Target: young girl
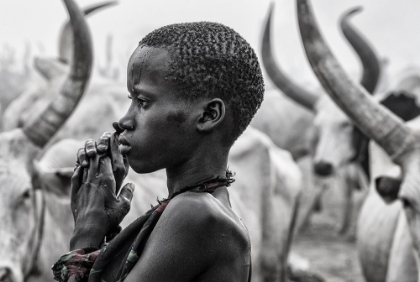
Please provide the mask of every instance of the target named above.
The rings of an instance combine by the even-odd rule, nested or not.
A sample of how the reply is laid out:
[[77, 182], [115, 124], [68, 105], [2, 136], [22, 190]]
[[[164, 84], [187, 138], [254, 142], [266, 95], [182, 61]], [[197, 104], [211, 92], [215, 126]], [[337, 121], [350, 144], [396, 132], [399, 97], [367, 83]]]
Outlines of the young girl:
[[[227, 166], [229, 151], [234, 142], [246, 128], [262, 102], [264, 89], [263, 80], [257, 57], [248, 43], [233, 30], [221, 24], [204, 22], [170, 25], [156, 30], [145, 37], [131, 56], [128, 66], [127, 83], [131, 104], [125, 116], [114, 126], [117, 132], [113, 135], [105, 133], [98, 142], [88, 140], [84, 149], [79, 150], [78, 161], [72, 180], [72, 210], [75, 220], [75, 230], [70, 245], [72, 251], [61, 258], [53, 267], [56, 280], [99, 281], [113, 282], [118, 281], [249, 281], [251, 276], [250, 246], [247, 229], [231, 209], [227, 188], [233, 180]], [[137, 173], [147, 173], [166, 168], [168, 197], [115, 236], [119, 230], [118, 226], [128, 211], [134, 187], [130, 183], [119, 189], [128, 168], [124, 162], [128, 162], [129, 166]]]

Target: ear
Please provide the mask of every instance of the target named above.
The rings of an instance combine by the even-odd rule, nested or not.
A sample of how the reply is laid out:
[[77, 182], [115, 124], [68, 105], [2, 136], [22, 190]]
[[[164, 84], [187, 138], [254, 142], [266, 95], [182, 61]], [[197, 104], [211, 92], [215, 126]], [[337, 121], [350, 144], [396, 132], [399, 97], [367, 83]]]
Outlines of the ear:
[[210, 132], [215, 128], [224, 120], [226, 111], [225, 104], [220, 98], [215, 98], [211, 100], [204, 101], [201, 106], [202, 108], [202, 112], [198, 121], [197, 126], [198, 131], [203, 132]]
[[375, 179], [375, 183], [376, 189], [385, 202], [389, 204], [393, 202], [398, 199], [398, 195], [400, 190], [400, 188], [402, 181], [400, 178], [391, 177], [387, 176], [381, 176], [383, 177], [378, 177]]
[[34, 165], [36, 171], [37, 179], [37, 184], [38, 188], [43, 190], [49, 193], [55, 194], [57, 196], [62, 199], [69, 199], [70, 195], [71, 183], [71, 178], [73, 174], [73, 169], [75, 169], [71, 167], [65, 168], [61, 168], [47, 169], [41, 166], [39, 163], [35, 162]]
[[68, 73], [69, 67], [65, 64], [59, 61], [54, 59], [40, 58], [36, 57], [34, 60], [35, 69], [46, 79], [49, 81], [57, 77], [59, 77]]

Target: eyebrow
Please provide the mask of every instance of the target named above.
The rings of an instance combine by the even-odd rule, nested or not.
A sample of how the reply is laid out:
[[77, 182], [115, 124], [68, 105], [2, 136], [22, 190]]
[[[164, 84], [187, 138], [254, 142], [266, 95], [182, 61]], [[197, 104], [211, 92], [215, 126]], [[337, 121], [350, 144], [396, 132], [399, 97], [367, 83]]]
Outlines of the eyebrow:
[[134, 92], [133, 94], [145, 94], [146, 96], [150, 96], [155, 97], [157, 94], [154, 93], [146, 90], [136, 85], [133, 85], [132, 90], [133, 88]]

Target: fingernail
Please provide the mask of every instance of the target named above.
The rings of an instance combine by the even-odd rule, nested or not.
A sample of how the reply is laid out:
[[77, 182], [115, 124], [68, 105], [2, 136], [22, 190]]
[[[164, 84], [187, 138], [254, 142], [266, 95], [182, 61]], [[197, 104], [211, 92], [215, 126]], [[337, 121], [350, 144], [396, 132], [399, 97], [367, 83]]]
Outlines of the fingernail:
[[85, 160], [83, 160], [81, 165], [83, 166], [81, 167], [87, 167], [88, 166], [88, 162]]
[[94, 157], [96, 155], [95, 151], [91, 150], [90, 151], [86, 151], [88, 152], [86, 153], [88, 157]]
[[106, 150], [106, 146], [104, 145], [100, 145], [97, 147], [98, 151], [105, 151]]

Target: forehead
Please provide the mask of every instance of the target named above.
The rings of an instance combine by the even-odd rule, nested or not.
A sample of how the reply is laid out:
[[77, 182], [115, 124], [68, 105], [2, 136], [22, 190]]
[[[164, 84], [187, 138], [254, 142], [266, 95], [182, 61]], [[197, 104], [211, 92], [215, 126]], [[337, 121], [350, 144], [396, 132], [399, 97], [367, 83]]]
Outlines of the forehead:
[[139, 46], [133, 53], [130, 59], [128, 64], [127, 77], [127, 85], [129, 90], [133, 90], [132, 88], [137, 84], [141, 82], [145, 82], [148, 84], [161, 85], [165, 80], [165, 85], [170, 83], [167, 78], [169, 68], [172, 61], [169, 53], [166, 49], [144, 46]]

